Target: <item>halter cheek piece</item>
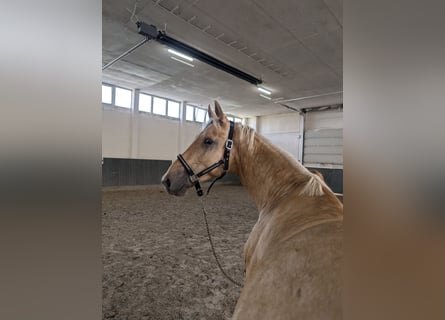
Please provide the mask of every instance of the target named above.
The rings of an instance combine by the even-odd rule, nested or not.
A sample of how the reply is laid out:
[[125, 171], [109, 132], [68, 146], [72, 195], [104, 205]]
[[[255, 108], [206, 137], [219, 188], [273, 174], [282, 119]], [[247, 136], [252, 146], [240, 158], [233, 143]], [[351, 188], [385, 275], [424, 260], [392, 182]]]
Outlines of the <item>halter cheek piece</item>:
[[211, 188], [216, 181], [224, 177], [227, 172], [229, 165], [230, 154], [233, 144], [234, 122], [230, 120], [230, 127], [228, 137], [226, 141], [224, 153], [222, 159], [212, 165], [201, 171], [196, 174], [195, 173], [180, 153], [177, 157], [180, 162], [188, 174], [190, 181], [194, 186], [199, 197], [204, 195], [199, 182], [199, 178], [219, 167], [223, 164], [223, 173], [217, 178], [212, 182], [207, 191], [207, 195]]

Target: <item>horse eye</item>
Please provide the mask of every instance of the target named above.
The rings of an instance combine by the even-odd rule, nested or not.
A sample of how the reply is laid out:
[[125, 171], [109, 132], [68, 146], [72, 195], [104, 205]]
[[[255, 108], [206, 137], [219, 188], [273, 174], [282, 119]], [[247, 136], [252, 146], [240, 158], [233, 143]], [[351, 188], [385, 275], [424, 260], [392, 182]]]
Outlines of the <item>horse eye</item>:
[[204, 144], [209, 145], [213, 144], [215, 142], [213, 140], [209, 138], [205, 138], [204, 140]]

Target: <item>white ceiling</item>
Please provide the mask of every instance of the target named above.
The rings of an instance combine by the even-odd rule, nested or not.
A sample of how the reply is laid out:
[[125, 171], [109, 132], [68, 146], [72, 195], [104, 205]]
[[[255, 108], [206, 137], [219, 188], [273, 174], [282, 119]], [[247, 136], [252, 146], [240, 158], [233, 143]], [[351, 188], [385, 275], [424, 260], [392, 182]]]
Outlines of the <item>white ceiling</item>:
[[[330, 105], [342, 102], [342, 0], [225, 0], [103, 0], [103, 65], [145, 38], [137, 32], [136, 18], [166, 31], [167, 35], [205, 52], [239, 69], [263, 80], [263, 86], [272, 90], [271, 100], [260, 97], [257, 89], [251, 84], [199, 61], [193, 61], [193, 68], [173, 60], [166, 47], [153, 40], [145, 44], [103, 72], [103, 81], [109, 83], [131, 88], [137, 88], [149, 93], [205, 106], [215, 99], [219, 100], [224, 110], [235, 115], [244, 117], [289, 112], [280, 103], [295, 108]], [[132, 17], [133, 9], [136, 15]]]

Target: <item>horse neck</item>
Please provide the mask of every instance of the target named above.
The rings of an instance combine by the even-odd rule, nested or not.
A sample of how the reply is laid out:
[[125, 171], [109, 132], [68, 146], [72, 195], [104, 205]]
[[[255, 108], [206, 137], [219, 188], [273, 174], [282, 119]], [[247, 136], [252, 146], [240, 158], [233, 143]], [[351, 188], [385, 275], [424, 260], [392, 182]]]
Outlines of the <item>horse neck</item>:
[[273, 204], [285, 195], [292, 191], [293, 192], [301, 187], [310, 179], [311, 175], [307, 169], [305, 168], [289, 155], [280, 150], [262, 137], [256, 133], [249, 139], [255, 139], [249, 148], [248, 138], [246, 134], [241, 134], [242, 126], [236, 126], [234, 138], [234, 155], [232, 172], [240, 176], [240, 180], [251, 196], [260, 210]]

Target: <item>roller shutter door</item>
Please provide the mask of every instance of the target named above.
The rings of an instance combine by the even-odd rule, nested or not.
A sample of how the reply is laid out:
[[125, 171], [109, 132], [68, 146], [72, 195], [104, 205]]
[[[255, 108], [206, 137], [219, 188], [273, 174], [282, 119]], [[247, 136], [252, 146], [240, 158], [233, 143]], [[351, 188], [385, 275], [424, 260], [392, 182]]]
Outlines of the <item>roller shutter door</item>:
[[343, 169], [343, 114], [342, 109], [338, 110], [314, 111], [307, 112], [305, 122], [304, 145], [303, 161], [305, 166], [319, 168], [330, 168]]

